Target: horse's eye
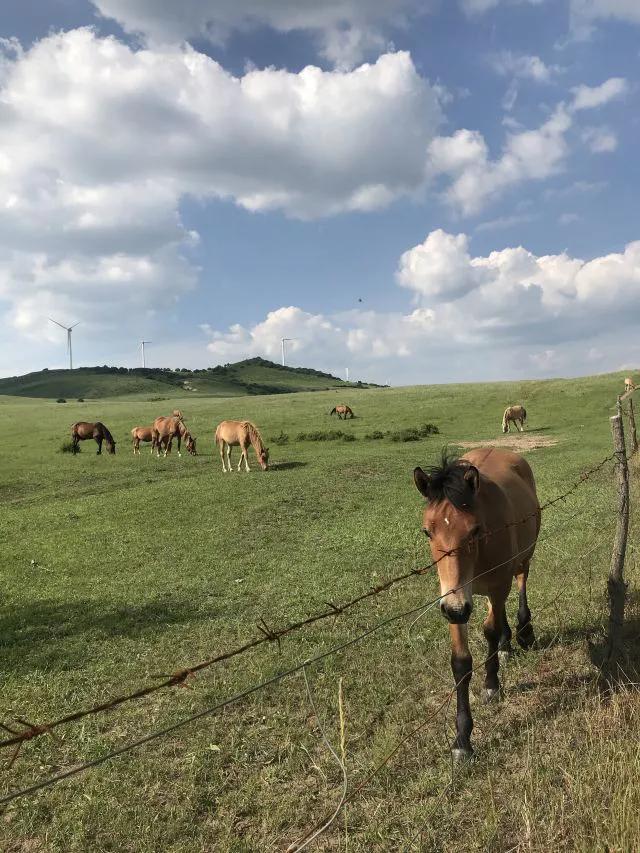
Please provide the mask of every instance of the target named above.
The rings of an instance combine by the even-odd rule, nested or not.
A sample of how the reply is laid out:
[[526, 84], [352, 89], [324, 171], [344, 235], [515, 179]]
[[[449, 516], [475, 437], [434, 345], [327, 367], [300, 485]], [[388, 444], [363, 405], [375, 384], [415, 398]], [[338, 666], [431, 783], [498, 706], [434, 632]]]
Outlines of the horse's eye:
[[427, 528], [423, 528], [422, 531], [428, 539], [431, 539], [431, 534]]
[[480, 533], [481, 529], [479, 525], [477, 525], [471, 530], [470, 534], [470, 538], [473, 539], [477, 538]]

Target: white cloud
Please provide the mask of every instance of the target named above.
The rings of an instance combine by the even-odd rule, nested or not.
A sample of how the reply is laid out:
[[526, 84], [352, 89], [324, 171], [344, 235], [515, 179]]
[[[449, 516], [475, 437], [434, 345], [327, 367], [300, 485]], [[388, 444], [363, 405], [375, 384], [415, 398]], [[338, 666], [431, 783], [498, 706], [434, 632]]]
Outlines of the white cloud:
[[582, 218], [577, 214], [572, 212], [566, 212], [561, 214], [558, 220], [560, 224], [564, 225], [568, 225], [578, 221]]
[[599, 86], [593, 87], [582, 85], [575, 87], [571, 90], [574, 96], [573, 101], [571, 106], [574, 111], [597, 108], [615, 99], [621, 98], [627, 94], [629, 90], [629, 86], [628, 81], [624, 78], [614, 77], [607, 80]]
[[186, 232], [178, 213], [181, 197], [224, 198], [253, 211], [279, 209], [291, 216], [308, 218], [355, 210], [373, 210], [424, 185], [426, 149], [442, 117], [436, 94], [418, 74], [408, 53], [393, 53], [348, 73], [326, 72], [310, 66], [295, 74], [270, 68], [233, 77], [212, 59], [189, 48], [170, 47], [136, 51], [113, 38], [99, 38], [86, 28], [49, 36], [24, 53], [15, 43], [5, 43], [0, 75], [0, 293], [14, 326], [32, 334], [46, 334], [46, 313], [52, 311], [106, 326], [118, 319], [128, 322], [127, 304], [137, 311], [150, 310], [192, 288], [197, 271], [186, 259], [195, 236]]
[[563, 71], [562, 67], [555, 65], [546, 65], [540, 57], [534, 55], [518, 54], [505, 50], [498, 53], [491, 55], [489, 59], [491, 67], [500, 75], [532, 80], [537, 82], [544, 83], [550, 82], [553, 76]]
[[220, 358], [259, 355], [276, 358], [282, 337], [294, 337], [291, 354], [304, 363], [373, 365], [382, 360], [397, 363], [394, 375], [408, 375], [399, 363], [444, 365], [459, 357], [463, 363], [472, 363], [475, 380], [488, 374], [486, 359], [503, 359], [523, 347], [532, 365], [549, 372], [562, 362], [564, 348], [577, 345], [584, 357], [586, 339], [593, 350], [593, 339], [615, 328], [619, 343], [633, 334], [640, 316], [640, 241], [628, 244], [624, 251], [586, 261], [565, 254], [537, 256], [521, 247], [507, 248], [482, 256], [472, 257], [466, 236], [434, 231], [419, 245], [405, 252], [399, 260], [397, 283], [411, 290], [418, 305], [410, 314], [355, 311], [329, 316], [308, 313], [297, 307], [285, 307], [269, 313], [266, 319], [252, 327], [233, 326], [226, 332], [210, 330], [210, 351]]
[[597, 153], [609, 153], [616, 150], [618, 143], [616, 134], [610, 129], [604, 126], [598, 127], [588, 127], [584, 129], [581, 135], [582, 139], [592, 152]]
[[476, 131], [460, 130], [449, 137], [437, 137], [429, 146], [430, 168], [433, 175], [447, 175], [452, 182], [445, 190], [445, 196], [452, 206], [467, 215], [476, 214], [488, 200], [510, 187], [527, 180], [542, 180], [560, 171], [568, 152], [568, 147], [565, 136], [572, 123], [572, 118], [561, 103], [555, 110], [548, 120], [538, 128], [509, 134], [500, 157], [495, 160], [490, 160], [487, 146], [481, 134]]
[[426, 0], [422, 3], [415, 0], [271, 0], [167, 0], [92, 0], [102, 15], [116, 20], [129, 32], [142, 34], [155, 43], [174, 43], [195, 38], [203, 38], [214, 42], [223, 42], [233, 30], [250, 30], [263, 25], [284, 33], [296, 30], [305, 30], [317, 34], [321, 54], [340, 68], [351, 68], [368, 56], [379, 54], [386, 46], [385, 30], [405, 27], [409, 17], [429, 10], [431, 4]]
[[527, 4], [537, 6], [546, 1], [544, 0], [460, 0], [461, 7], [467, 14], [471, 16], [483, 14], [505, 3], [509, 5]]
[[571, 28], [574, 34], [579, 38], [589, 36], [595, 23], [599, 21], [620, 21], [630, 23], [640, 24], [640, 4], [635, 0], [571, 0], [570, 6]]

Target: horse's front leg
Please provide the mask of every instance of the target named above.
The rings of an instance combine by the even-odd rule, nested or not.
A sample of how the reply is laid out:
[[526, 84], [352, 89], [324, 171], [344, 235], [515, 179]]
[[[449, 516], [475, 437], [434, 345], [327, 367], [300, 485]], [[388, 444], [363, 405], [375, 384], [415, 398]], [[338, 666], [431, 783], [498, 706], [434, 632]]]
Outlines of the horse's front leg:
[[506, 594], [502, 590], [499, 594], [490, 596], [489, 603], [489, 612], [483, 624], [483, 631], [488, 647], [488, 652], [485, 665], [485, 697], [487, 702], [498, 700], [500, 696], [499, 669], [500, 662], [499, 655], [500, 644], [505, 628], [504, 623]]
[[469, 700], [469, 688], [472, 672], [472, 659], [468, 644], [468, 628], [466, 624], [449, 624], [452, 647], [451, 666], [455, 683], [457, 699], [456, 724], [456, 736], [452, 748], [452, 758], [457, 761], [470, 758], [473, 753], [470, 739], [473, 728], [473, 723]]

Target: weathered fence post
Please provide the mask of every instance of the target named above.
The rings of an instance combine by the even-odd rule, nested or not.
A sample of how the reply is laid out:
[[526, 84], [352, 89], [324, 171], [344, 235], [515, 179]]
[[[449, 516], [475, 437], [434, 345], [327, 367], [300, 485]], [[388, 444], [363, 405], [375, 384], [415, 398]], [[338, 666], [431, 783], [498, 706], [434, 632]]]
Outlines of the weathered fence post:
[[632, 450], [632, 454], [635, 454], [638, 450], [638, 440], [636, 430], [635, 418], [633, 406], [632, 398], [630, 395], [629, 400], [629, 408], [628, 415], [630, 424], [631, 442]]
[[607, 587], [609, 602], [608, 640], [603, 665], [603, 672], [608, 681], [614, 681], [619, 674], [619, 666], [622, 655], [622, 634], [626, 588], [624, 577], [624, 567], [629, 519], [629, 479], [620, 399], [618, 399], [618, 413], [610, 418], [616, 462], [617, 498], [618, 515]]

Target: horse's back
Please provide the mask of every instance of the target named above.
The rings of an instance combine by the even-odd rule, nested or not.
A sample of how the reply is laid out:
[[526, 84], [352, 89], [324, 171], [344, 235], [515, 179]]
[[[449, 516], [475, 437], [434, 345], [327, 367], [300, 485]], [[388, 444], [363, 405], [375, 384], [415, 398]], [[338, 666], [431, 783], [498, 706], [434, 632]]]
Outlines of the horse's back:
[[248, 434], [249, 428], [252, 426], [250, 421], [228, 420], [224, 420], [217, 425], [215, 436], [216, 444], [223, 440], [228, 444], [239, 444]]

